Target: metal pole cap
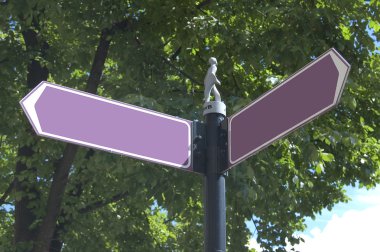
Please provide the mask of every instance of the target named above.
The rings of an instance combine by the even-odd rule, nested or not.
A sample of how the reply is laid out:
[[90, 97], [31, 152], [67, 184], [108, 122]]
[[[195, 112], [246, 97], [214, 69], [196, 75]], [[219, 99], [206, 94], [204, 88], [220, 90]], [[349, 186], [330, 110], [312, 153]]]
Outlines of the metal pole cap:
[[203, 115], [209, 114], [210, 113], [218, 113], [223, 115], [226, 116], [226, 106], [223, 102], [217, 101], [208, 101], [210, 102], [205, 102], [203, 106], [204, 110]]

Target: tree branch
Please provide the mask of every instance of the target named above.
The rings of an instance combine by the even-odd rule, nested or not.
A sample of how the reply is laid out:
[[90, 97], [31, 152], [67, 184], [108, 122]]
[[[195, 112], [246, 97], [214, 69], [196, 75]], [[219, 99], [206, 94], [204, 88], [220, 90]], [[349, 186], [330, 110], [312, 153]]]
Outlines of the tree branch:
[[[86, 176], [85, 178], [79, 181], [75, 184], [71, 190], [66, 192], [66, 195], [73, 197], [80, 197], [83, 191], [84, 184], [88, 181], [88, 178]], [[93, 150], [92, 148], [88, 150], [85, 156], [85, 162], [87, 163], [90, 159], [95, 153], [94, 148]], [[85, 169], [87, 169], [87, 165], [83, 165], [85, 166], [80, 166], [78, 167], [76, 172], [74, 173], [77, 174], [79, 177], [81, 173], [82, 174]], [[70, 178], [72, 176], [71, 174]]]
[[117, 31], [124, 30], [130, 27], [130, 24], [128, 20], [126, 19], [125, 19], [121, 21], [113, 24], [112, 26], [109, 30], [110, 35], [114, 35]]
[[[84, 213], [88, 213], [98, 209], [108, 204], [116, 202], [128, 196], [128, 192], [122, 192], [115, 194], [115, 195], [108, 199], [102, 200], [97, 201], [88, 205], [83, 208], [79, 209], [78, 212], [83, 214]], [[123, 179], [125, 179], [133, 177], [139, 174], [141, 174], [141, 171], [140, 171], [130, 174]]]
[[164, 224], [168, 224], [170, 222], [174, 221], [179, 215], [177, 212], [176, 214], [171, 217], [172, 218], [166, 218], [168, 219], [164, 220]]
[[95, 202], [86, 206], [86, 207], [79, 209], [79, 213], [83, 214], [91, 212], [103, 207], [111, 203], [117, 202], [128, 196], [129, 192], [121, 192], [123, 193], [119, 193], [108, 199], [103, 200]]
[[181, 46], [170, 56], [170, 60], [175, 60], [180, 53], [182, 49], [182, 46]]
[[36, 242], [33, 252], [44, 252], [49, 250], [50, 242], [54, 232], [55, 224], [58, 218], [60, 211], [64, 193], [68, 180], [69, 171], [75, 156], [78, 149], [78, 146], [71, 144], [67, 144], [62, 157], [59, 162], [56, 168], [53, 176], [53, 180], [51, 185], [48, 197], [46, 213], [44, 217], [38, 233]]
[[113, 35], [119, 30], [125, 29], [129, 27], [129, 21], [125, 19], [117, 23], [113, 24], [111, 28], [106, 28], [102, 30], [100, 37], [99, 43], [95, 55], [91, 69], [88, 81], [87, 82], [86, 92], [93, 93], [95, 94], [97, 92], [97, 88], [101, 80], [103, 70], [105, 61], [107, 57], [108, 52], [112, 35]]
[[4, 63], [10, 60], [7, 58], [3, 58], [5, 59], [0, 60], [0, 64]]
[[203, 84], [194, 78], [189, 74], [182, 70], [176, 66], [169, 60], [164, 57], [161, 57], [163, 61], [163, 62], [172, 67], [177, 71], [194, 83], [199, 85], [203, 85]]
[[[61, 209], [60, 216], [62, 220], [56, 224], [53, 236], [51, 240], [50, 247], [50, 252], [61, 251], [63, 244], [59, 237], [61, 232], [65, 232], [65, 227], [74, 221], [73, 220], [72, 216], [65, 213], [64, 209]], [[78, 210], [78, 213], [82, 213], [85, 214], [96, 210], [110, 203], [116, 202], [127, 196], [126, 192], [122, 193], [118, 193], [110, 199], [106, 200], [100, 200], [94, 203], [88, 205]], [[86, 158], [90, 158], [94, 153], [93, 149], [91, 149], [86, 153]], [[73, 195], [73, 192], [71, 192], [73, 196], [79, 197], [82, 191], [82, 187], [78, 193], [78, 194]], [[136, 175], [142, 172], [136, 172], [128, 176], [128, 178]]]
[[110, 43], [109, 33], [108, 29], [104, 29], [101, 33], [100, 38], [95, 55], [91, 69], [89, 77], [87, 81], [87, 86], [85, 91], [90, 93], [94, 93], [94, 95], [97, 91], [97, 88], [100, 82], [105, 61], [107, 57], [108, 52]]
[[[65, 212], [64, 209], [61, 209], [60, 214], [60, 216], [62, 220], [57, 222], [55, 228], [53, 236], [50, 245], [49, 251], [52, 252], [57, 252], [61, 251], [63, 245], [63, 241], [60, 238], [60, 234], [64, 232], [65, 232], [65, 227], [68, 221], [67, 220], [68, 216]], [[78, 183], [74, 184], [72, 190], [66, 192], [66, 195], [79, 198], [82, 194], [84, 185], [87, 181], [87, 176], [86, 179], [78, 181]], [[95, 153], [94, 149], [89, 149], [86, 154], [85, 156], [86, 162], [86, 164], [89, 160]], [[82, 170], [87, 168], [87, 165], [83, 166], [85, 167], [79, 166], [77, 171], [76, 172], [80, 177], [80, 174], [84, 171]], [[72, 176], [74, 175], [70, 175], [70, 179]]]
[[[32, 89], [33, 88], [42, 81], [47, 79], [49, 74], [47, 67], [41, 65], [39, 61], [35, 59], [31, 59], [30, 63], [28, 65], [27, 80], [27, 84], [28, 88]], [[47, 51], [49, 47], [48, 43], [44, 41], [40, 42], [37, 37], [39, 37], [37, 33], [34, 29], [28, 29], [24, 31], [23, 30], [22, 34], [26, 44], [28, 51], [32, 51], [36, 50], [43, 56], [45, 56]], [[35, 24], [36, 28], [39, 24]], [[37, 23], [35, 20], [32, 22]]]
[[254, 225], [255, 229], [253, 234], [252, 235], [254, 236], [258, 230], [257, 225], [254, 219], [253, 218], [252, 216], [251, 219], [251, 220]]
[[237, 89], [241, 91], [241, 88], [240, 88], [236, 79], [236, 77], [233, 71], [232, 70], [232, 74], [234, 85], [235, 85]]
[[[69, 171], [78, 149], [78, 146], [71, 144], [67, 144], [63, 156], [59, 162], [54, 172], [53, 179], [49, 193], [46, 214], [43, 220], [38, 233], [36, 242], [33, 252], [45, 252], [49, 251], [50, 243], [53, 236], [57, 220], [60, 213], [65, 189], [68, 181]], [[105, 60], [106, 60], [110, 44], [109, 31], [108, 29], [103, 29], [101, 33], [97, 49], [94, 58], [87, 84], [86, 91], [92, 93], [96, 93], [98, 85], [99, 85], [104, 67]]]
[[212, 0], [206, 0], [202, 2], [197, 5], [196, 6], [197, 9], [200, 9], [207, 5], [211, 4], [212, 2]]
[[[165, 64], [166, 64], [173, 68], [185, 77], [187, 78], [194, 83], [200, 85], [204, 85], [189, 74], [179, 68], [172, 63], [171, 60], [175, 59], [181, 51], [182, 47], [181, 45], [174, 53], [170, 58], [166, 58], [162, 56], [161, 57], [161, 58]], [[140, 38], [135, 37], [135, 39], [139, 47], [144, 45], [143, 44], [139, 39]], [[167, 42], [163, 45], [165, 46], [168, 42]]]
[[12, 181], [9, 185], [8, 187], [0, 199], [0, 206], [4, 204], [9, 195], [13, 189], [14, 185], [14, 181]]

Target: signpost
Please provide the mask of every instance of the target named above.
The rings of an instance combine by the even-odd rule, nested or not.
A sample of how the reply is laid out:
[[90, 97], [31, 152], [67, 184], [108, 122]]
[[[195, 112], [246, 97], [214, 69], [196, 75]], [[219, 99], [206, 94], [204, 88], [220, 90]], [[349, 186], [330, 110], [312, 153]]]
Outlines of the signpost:
[[[225, 183], [224, 172], [275, 141], [330, 109], [338, 103], [351, 66], [333, 49], [330, 50], [306, 66], [279, 85], [268, 92], [228, 119], [228, 137], [226, 137], [225, 116], [226, 109], [215, 86], [221, 83], [216, 76], [216, 58], [210, 58], [210, 66], [205, 79], [205, 111], [206, 125], [175, 117], [68, 88], [45, 82], [41, 83], [20, 102], [33, 127], [39, 135], [120, 154], [194, 172], [203, 173], [205, 181], [205, 251], [210, 252], [224, 252], [226, 248]], [[211, 90], [217, 99], [210, 102]]]
[[119, 102], [47, 82], [42, 82], [20, 102], [25, 112], [38, 135], [48, 137], [89, 147], [103, 150], [174, 167], [192, 171], [191, 148], [191, 134], [192, 122], [146, 109]]
[[254, 101], [246, 107], [229, 118], [229, 160], [228, 169], [243, 161], [252, 155], [328, 110], [337, 104], [341, 95], [346, 80], [349, 72], [350, 66], [333, 48], [300, 70], [283, 82]]

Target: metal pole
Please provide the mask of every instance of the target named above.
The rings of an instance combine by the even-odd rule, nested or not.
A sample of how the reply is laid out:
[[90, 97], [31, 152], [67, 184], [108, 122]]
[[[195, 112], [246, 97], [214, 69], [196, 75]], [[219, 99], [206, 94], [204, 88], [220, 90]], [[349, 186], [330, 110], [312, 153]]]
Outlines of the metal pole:
[[[212, 110], [209, 114], [206, 107], [205, 115], [206, 119], [206, 166], [204, 183], [205, 185], [205, 200], [204, 204], [205, 210], [205, 252], [226, 252], [226, 212], [225, 189], [225, 178], [220, 172], [220, 160], [223, 159], [220, 155], [219, 137], [222, 123], [225, 119], [225, 113], [218, 113], [218, 108], [216, 111], [212, 109]], [[224, 110], [225, 112], [225, 106], [223, 103]]]

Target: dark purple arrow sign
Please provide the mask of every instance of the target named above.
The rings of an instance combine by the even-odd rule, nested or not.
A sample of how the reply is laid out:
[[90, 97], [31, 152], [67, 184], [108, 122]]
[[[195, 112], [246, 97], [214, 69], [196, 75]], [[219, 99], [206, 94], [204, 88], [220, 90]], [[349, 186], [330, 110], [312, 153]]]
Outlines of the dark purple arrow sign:
[[337, 104], [341, 95], [350, 67], [350, 65], [333, 49], [331, 49], [317, 59], [310, 63], [279, 85], [266, 93], [240, 111], [233, 115], [229, 119], [229, 168], [237, 164], [282, 137], [328, 110]]
[[57, 139], [128, 156], [187, 170], [192, 170], [191, 157], [191, 132], [192, 122], [139, 107], [111, 100], [87, 93], [42, 81], [37, 87], [21, 100], [22, 107], [38, 135]]

